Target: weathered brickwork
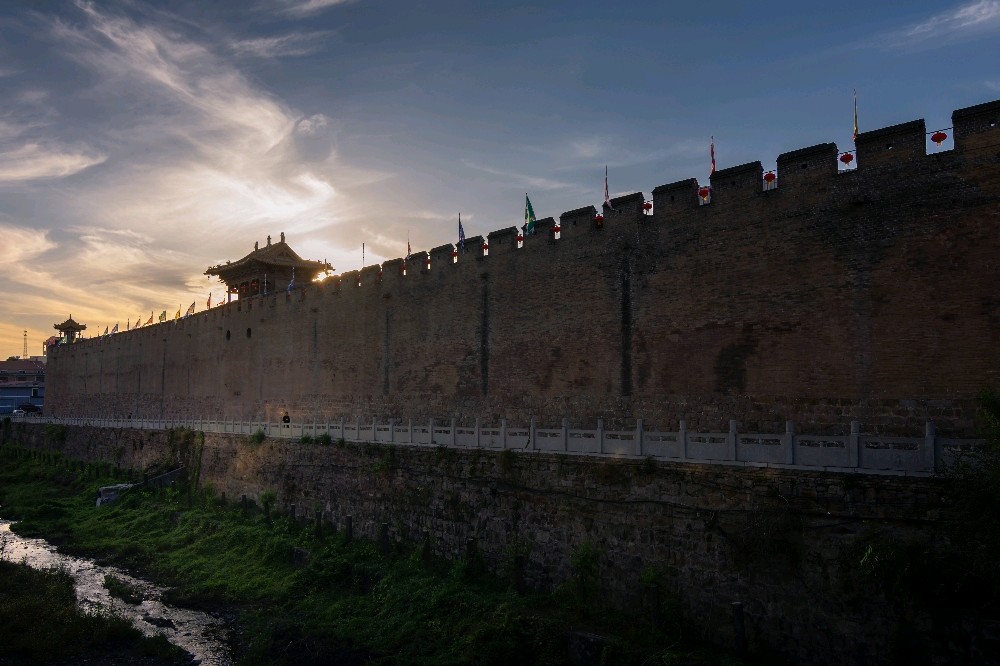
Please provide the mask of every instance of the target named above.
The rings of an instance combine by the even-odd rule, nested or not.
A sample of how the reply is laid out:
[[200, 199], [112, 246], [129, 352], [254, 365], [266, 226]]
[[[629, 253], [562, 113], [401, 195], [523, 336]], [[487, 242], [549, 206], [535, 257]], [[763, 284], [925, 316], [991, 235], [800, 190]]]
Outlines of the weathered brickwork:
[[853, 418], [869, 431], [919, 435], [930, 418], [942, 435], [974, 436], [975, 394], [1000, 378], [1000, 124], [1000, 101], [954, 112], [955, 149], [925, 156], [922, 120], [866, 133], [857, 138], [857, 170], [837, 173], [837, 147], [828, 143], [778, 157], [778, 187], [763, 191], [759, 162], [721, 170], [712, 177], [712, 203], [700, 206], [694, 180], [660, 186], [653, 191], [654, 215], [643, 215], [641, 194], [620, 197], [597, 229], [592, 207], [561, 215], [561, 239], [553, 239], [551, 218], [517, 250], [512, 228], [489, 234], [489, 257], [480, 256], [481, 238], [468, 239], [469, 251], [452, 265], [450, 244], [411, 257], [405, 277], [400, 259], [342, 275], [299, 292], [247, 299], [184, 319], [56, 349], [49, 363], [47, 411], [64, 416], [108, 414], [165, 417], [271, 418], [287, 409], [294, 418], [452, 418], [555, 424], [564, 416], [582, 427], [603, 418], [609, 426], [639, 418], [658, 428], [673, 429], [681, 418], [694, 430], [725, 430], [730, 418], [751, 432], [782, 432], [789, 418], [804, 432], [846, 433]]
[[[996, 663], [999, 621], [938, 603], [898, 605], [884, 598], [874, 581], [859, 578], [858, 561], [865, 544], [880, 540], [901, 548], [918, 541], [923, 547], [941, 538], [949, 506], [938, 479], [882, 477], [600, 459], [532, 453], [497, 452], [355, 444], [322, 446], [270, 439], [254, 446], [244, 436], [206, 434], [203, 446], [190, 446], [185, 463], [199, 474], [198, 482], [233, 501], [275, 491], [280, 511], [295, 506], [298, 517], [343, 526], [350, 515], [357, 535], [373, 539], [384, 522], [394, 541], [420, 542], [428, 533], [434, 552], [447, 558], [464, 557], [469, 537], [491, 570], [510, 573], [519, 553], [523, 558], [522, 578], [528, 585], [549, 588], [572, 581], [571, 555], [586, 541], [598, 553], [599, 596], [645, 620], [651, 612], [649, 590], [641, 584], [644, 572], [657, 571], [669, 597], [678, 601], [694, 631], [721, 645], [733, 645], [732, 602], [744, 603], [749, 644], [754, 651], [769, 646], [801, 664]], [[139, 468], [183, 455], [165, 432], [68, 427], [64, 442], [45, 444], [45, 427], [15, 424], [11, 439], [39, 448], [55, 446], [71, 457]]]

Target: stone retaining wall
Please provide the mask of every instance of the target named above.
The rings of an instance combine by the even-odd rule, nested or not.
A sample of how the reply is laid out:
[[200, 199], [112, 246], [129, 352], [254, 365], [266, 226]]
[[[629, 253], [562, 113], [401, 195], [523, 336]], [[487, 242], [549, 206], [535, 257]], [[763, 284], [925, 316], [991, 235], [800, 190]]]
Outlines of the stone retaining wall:
[[140, 468], [169, 458], [199, 470], [199, 481], [232, 500], [276, 492], [279, 506], [313, 520], [316, 514], [340, 527], [352, 515], [355, 534], [374, 539], [384, 523], [392, 540], [420, 541], [427, 532], [436, 553], [449, 559], [464, 556], [470, 537], [489, 568], [509, 573], [519, 554], [523, 557], [522, 578], [529, 585], [548, 589], [574, 580], [571, 555], [587, 543], [596, 550], [599, 597], [648, 619], [651, 595], [640, 581], [654, 572], [699, 635], [724, 646], [733, 644], [732, 602], [743, 602], [750, 649], [775, 649], [800, 664], [884, 664], [907, 656], [907, 644], [932, 663], [987, 663], [1000, 645], [984, 642], [982, 622], [968, 613], [893, 604], [858, 575], [859, 550], [864, 544], [933, 542], [947, 513], [940, 481], [930, 478], [883, 477], [771, 469], [742, 469], [640, 460], [598, 460], [554, 454], [397, 447], [382, 444], [310, 445], [270, 438], [255, 446], [246, 436], [211, 434], [185, 448], [166, 432], [68, 427], [62, 438], [38, 425], [14, 424], [7, 438], [38, 448], [58, 448], [71, 457]]

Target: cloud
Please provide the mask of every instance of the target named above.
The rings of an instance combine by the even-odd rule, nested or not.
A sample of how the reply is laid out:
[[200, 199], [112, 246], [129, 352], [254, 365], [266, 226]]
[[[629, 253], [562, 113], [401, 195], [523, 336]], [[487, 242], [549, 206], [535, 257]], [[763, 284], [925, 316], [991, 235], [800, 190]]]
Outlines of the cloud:
[[0, 254], [0, 264], [6, 279], [18, 281], [18, 269], [48, 251], [56, 247], [56, 243], [49, 239], [47, 230], [28, 229], [11, 224], [0, 222], [0, 235], [4, 240], [4, 250]]
[[575, 184], [542, 177], [532, 176], [518, 172], [506, 171], [477, 164], [467, 160], [463, 160], [463, 163], [466, 167], [503, 178], [510, 183], [536, 190], [552, 190], [570, 188], [575, 187]]
[[1000, 81], [985, 81], [985, 86], [989, 89], [993, 91], [1000, 91]]
[[886, 43], [894, 47], [911, 46], [931, 41], [944, 42], [1000, 30], [1000, 0], [978, 0], [935, 15], [925, 20], [889, 34]]
[[[56, 148], [47, 148], [35, 143], [26, 143], [17, 148], [0, 152], [0, 184], [50, 178], [59, 178], [72, 175], [106, 160], [105, 155], [70, 152]], [[0, 137], [4, 132], [4, 126], [0, 123]]]
[[329, 120], [324, 114], [315, 114], [312, 116], [299, 120], [296, 124], [296, 131], [303, 135], [310, 136], [314, 135], [321, 129], [328, 125]]
[[326, 31], [320, 31], [309, 33], [292, 33], [284, 35], [240, 40], [231, 43], [230, 48], [236, 55], [262, 58], [295, 57], [308, 55], [322, 49], [322, 38], [332, 33]]
[[347, 4], [356, 0], [278, 0], [278, 6], [279, 10], [292, 15], [303, 16], [309, 15], [337, 5]]

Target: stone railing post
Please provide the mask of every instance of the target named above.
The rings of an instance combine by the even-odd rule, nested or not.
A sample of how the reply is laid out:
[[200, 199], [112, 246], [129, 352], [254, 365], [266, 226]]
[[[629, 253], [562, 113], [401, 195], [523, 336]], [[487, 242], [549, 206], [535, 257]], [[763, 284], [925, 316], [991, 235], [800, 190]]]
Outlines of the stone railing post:
[[601, 454], [605, 453], [604, 436], [604, 422], [602, 417], [597, 420], [597, 427], [596, 436], [598, 448], [598, 453]]
[[371, 436], [371, 440], [373, 443], [377, 442], [377, 431], [376, 427], [377, 423], [377, 420], [375, 416], [372, 417]]
[[786, 421], [785, 429], [784, 444], [786, 448], [786, 464], [795, 464], [795, 428], [794, 421], [790, 420]]
[[562, 417], [561, 449], [564, 453], [568, 451], [568, 423], [569, 421], [567, 417]]
[[356, 418], [356, 439], [353, 441], [361, 441], [361, 420], [360, 416]]
[[435, 425], [435, 421], [432, 417], [429, 420], [429, 436], [430, 440], [429, 442], [432, 446], [435, 442], [434, 433]]
[[925, 432], [923, 458], [924, 470], [928, 472], [932, 472], [936, 471], [936, 427], [934, 421], [927, 421], [925, 425]]
[[727, 435], [728, 459], [733, 461], [737, 461], [737, 442], [738, 438], [737, 427], [737, 421], [732, 418], [729, 422], [729, 431]]
[[529, 443], [528, 449], [533, 450], [537, 449], [536, 440], [536, 420], [534, 416], [531, 416], [529, 424]]
[[481, 448], [480, 433], [480, 419], [476, 417], [475, 422], [475, 440], [476, 448]]
[[848, 466], [854, 468], [859, 467], [860, 463], [860, 421], [852, 420], [850, 424], [850, 433], [847, 444], [848, 450]]
[[500, 424], [501, 436], [502, 448], [505, 449], [507, 448], [507, 424], [506, 419], [501, 419]]
[[413, 421], [411, 417], [408, 421], [408, 443], [413, 445]]
[[457, 419], [453, 417], [451, 419], [451, 445], [453, 448], [457, 446], [457, 440], [456, 425]]
[[345, 439], [345, 420], [342, 416], [339, 420], [339, 439]]
[[644, 444], [643, 440], [644, 436], [644, 419], [640, 418], [636, 421], [635, 441], [634, 445], [635, 447], [634, 451], [636, 456], [643, 456]]
[[389, 443], [395, 443], [395, 418], [389, 418]]
[[679, 423], [678, 438], [678, 442], [680, 446], [681, 456], [682, 459], [688, 459], [688, 448], [687, 425], [686, 420], [680, 420]]

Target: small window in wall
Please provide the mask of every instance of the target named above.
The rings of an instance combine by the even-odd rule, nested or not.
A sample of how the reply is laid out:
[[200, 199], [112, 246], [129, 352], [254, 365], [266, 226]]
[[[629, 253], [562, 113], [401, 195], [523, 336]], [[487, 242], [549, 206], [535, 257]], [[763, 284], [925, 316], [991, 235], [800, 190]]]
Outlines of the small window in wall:
[[246, 331], [246, 336], [249, 340], [251, 337], [251, 328], [247, 328]]
[[31, 398], [37, 398], [38, 396], [38, 391], [40, 391], [36, 388], [32, 388]]

